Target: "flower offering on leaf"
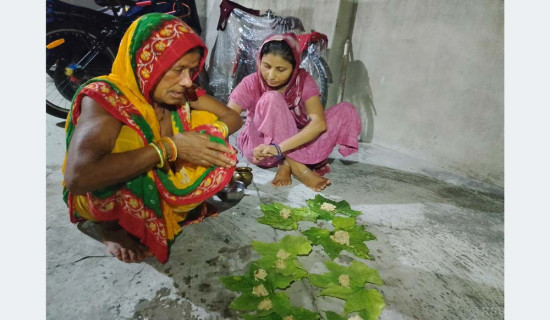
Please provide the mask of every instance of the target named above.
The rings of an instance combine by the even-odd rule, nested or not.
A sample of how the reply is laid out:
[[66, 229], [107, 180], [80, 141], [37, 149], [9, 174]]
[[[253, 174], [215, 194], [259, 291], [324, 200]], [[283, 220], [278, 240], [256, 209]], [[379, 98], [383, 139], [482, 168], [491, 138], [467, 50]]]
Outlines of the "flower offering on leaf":
[[258, 309], [261, 310], [268, 310], [272, 308], [273, 306], [271, 300], [266, 298], [258, 304]]
[[349, 233], [347, 232], [342, 230], [338, 230], [332, 235], [330, 237], [333, 241], [340, 244], [349, 246], [350, 245], [349, 238], [350, 240]]
[[254, 287], [252, 293], [257, 296], [260, 297], [264, 296], [268, 296], [269, 294], [267, 290], [266, 289], [263, 284], [257, 285], [259, 286]]
[[338, 281], [341, 286], [348, 288], [350, 288], [350, 280], [349, 275], [345, 274], [342, 274], [338, 277]]
[[285, 251], [286, 250], [281, 249], [277, 252], [276, 257], [283, 260], [289, 257], [291, 255]]
[[267, 272], [263, 269], [259, 269], [255, 271], [254, 272], [254, 278], [257, 280], [265, 280], [266, 276], [267, 276]]
[[325, 202], [323, 203], [322, 203], [320, 207], [321, 209], [326, 211], [333, 212], [336, 210], [336, 206], [335, 205], [330, 203]]
[[280, 216], [284, 219], [288, 219], [290, 217], [291, 213], [291, 211], [289, 209], [285, 208], [280, 211]]

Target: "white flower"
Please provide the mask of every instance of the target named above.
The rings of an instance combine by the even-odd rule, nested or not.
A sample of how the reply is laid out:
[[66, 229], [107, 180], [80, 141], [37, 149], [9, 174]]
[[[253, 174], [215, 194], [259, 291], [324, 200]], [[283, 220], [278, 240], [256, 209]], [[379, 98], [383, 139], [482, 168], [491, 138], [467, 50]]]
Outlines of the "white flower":
[[286, 250], [281, 249], [277, 252], [276, 256], [277, 258], [285, 260], [283, 259], [285, 259], [289, 257], [291, 255], [285, 251]]
[[254, 278], [257, 280], [265, 280], [266, 276], [267, 276], [267, 272], [263, 269], [259, 269], [255, 271], [254, 272]]
[[341, 286], [348, 288], [350, 288], [350, 280], [349, 275], [345, 274], [342, 274], [338, 277], [338, 281]]
[[286, 268], [286, 264], [285, 264], [284, 260], [278, 259], [280, 260], [277, 260], [276, 264], [276, 268], [279, 269], [284, 269]]
[[348, 318], [348, 320], [363, 320], [359, 315], [355, 315], [355, 316]]
[[261, 310], [268, 310], [272, 308], [273, 306], [271, 300], [266, 298], [258, 304], [258, 309]]
[[329, 237], [333, 240], [333, 241], [340, 244], [349, 246], [350, 245], [349, 240], [349, 233], [345, 231], [341, 230], [339, 230]]
[[294, 320], [293, 316], [291, 315], [289, 316], [287, 316], [282, 319], [284, 320]]
[[327, 211], [333, 212], [334, 210], [335, 212], [336, 206], [330, 203], [324, 202], [320, 207], [320, 209]]
[[289, 209], [285, 208], [281, 210], [280, 211], [280, 216], [284, 219], [288, 219], [290, 217], [291, 213], [291, 211]]
[[259, 297], [264, 296], [268, 296], [269, 294], [265, 287], [264, 288], [263, 284], [261, 284], [253, 288], [252, 293], [257, 296]]

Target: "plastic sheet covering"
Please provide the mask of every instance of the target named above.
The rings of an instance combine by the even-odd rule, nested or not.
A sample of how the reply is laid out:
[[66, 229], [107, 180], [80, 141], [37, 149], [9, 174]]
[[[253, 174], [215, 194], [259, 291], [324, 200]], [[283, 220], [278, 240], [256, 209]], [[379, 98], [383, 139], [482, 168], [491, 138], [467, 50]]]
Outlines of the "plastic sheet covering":
[[209, 93], [225, 103], [226, 103], [230, 93], [245, 76], [256, 71], [256, 58], [259, 47], [265, 38], [274, 34], [279, 34], [287, 32], [299, 32], [303, 31], [303, 26], [298, 18], [290, 17], [285, 18], [273, 16], [256, 16], [235, 8], [232, 12], [227, 20], [226, 29], [223, 31], [219, 31], [210, 58], [208, 73], [209, 79]]
[[327, 62], [328, 60], [327, 54], [328, 40], [326, 35], [314, 31], [310, 33], [297, 35], [300, 43], [301, 53], [301, 62], [300, 67], [306, 70], [314, 79], [321, 93], [321, 101], [323, 106], [325, 106], [328, 94], [328, 84], [332, 82], [332, 76]]

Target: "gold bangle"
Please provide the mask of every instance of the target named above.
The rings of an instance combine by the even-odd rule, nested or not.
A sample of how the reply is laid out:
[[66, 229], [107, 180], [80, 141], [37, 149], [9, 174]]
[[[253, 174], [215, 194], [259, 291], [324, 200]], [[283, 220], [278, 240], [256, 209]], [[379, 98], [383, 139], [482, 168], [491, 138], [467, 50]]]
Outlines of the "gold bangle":
[[164, 144], [159, 142], [161, 140], [159, 140], [155, 142], [155, 145], [158, 147], [162, 154], [163, 159], [166, 160], [167, 158], [166, 148], [165, 148]]
[[213, 125], [218, 128], [219, 128], [222, 133], [222, 135], [225, 137], [223, 138], [227, 138], [228, 134], [229, 134], [229, 130], [227, 126], [224, 122], [217, 120]]
[[164, 166], [164, 159], [162, 155], [162, 153], [158, 146], [154, 143], [150, 143], [149, 146], [155, 147], [154, 148], [158, 154], [160, 159], [160, 163], [156, 165], [159, 168], [163, 168]]
[[170, 146], [172, 150], [172, 156], [168, 161], [172, 162], [176, 160], [177, 158], [177, 147], [175, 143], [171, 138], [167, 137], [163, 137], [158, 141], [167, 141], [167, 142]]

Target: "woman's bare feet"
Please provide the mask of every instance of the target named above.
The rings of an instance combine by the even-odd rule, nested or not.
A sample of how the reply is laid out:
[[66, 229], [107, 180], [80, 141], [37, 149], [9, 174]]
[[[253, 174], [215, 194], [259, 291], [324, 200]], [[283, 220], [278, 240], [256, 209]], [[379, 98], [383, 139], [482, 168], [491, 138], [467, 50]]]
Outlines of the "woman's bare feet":
[[288, 158], [286, 160], [290, 165], [292, 173], [298, 180], [308, 187], [317, 192], [321, 191], [331, 184], [330, 180], [321, 176], [320, 176], [311, 170], [305, 165]]
[[292, 182], [291, 175], [292, 171], [290, 165], [287, 161], [286, 158], [279, 166], [276, 174], [271, 184], [276, 187], [290, 185]]
[[109, 253], [118, 259], [124, 262], [140, 262], [149, 257], [154, 255], [152, 253], [148, 248], [142, 244], [134, 237], [125, 230], [119, 226], [117, 222], [98, 222], [86, 221], [87, 225], [79, 224], [79, 230], [97, 240], [105, 244]]

